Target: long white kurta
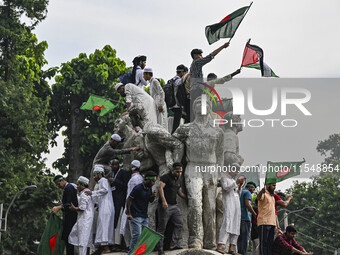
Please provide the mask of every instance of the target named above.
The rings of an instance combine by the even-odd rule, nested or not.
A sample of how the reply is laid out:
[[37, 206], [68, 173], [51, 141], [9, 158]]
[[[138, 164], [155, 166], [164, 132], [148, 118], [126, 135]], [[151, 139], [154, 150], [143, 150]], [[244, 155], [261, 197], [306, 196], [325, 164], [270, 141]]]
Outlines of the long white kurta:
[[103, 245], [108, 244], [114, 244], [114, 206], [112, 196], [111, 188], [107, 179], [103, 177], [98, 181], [99, 186], [98, 190], [92, 191], [92, 198], [98, 197], [98, 211], [97, 228], [96, 233], [95, 244], [99, 244]]
[[[157, 116], [157, 123], [164, 127], [167, 131], [168, 130], [167, 111], [167, 109], [165, 101], [165, 95], [163, 89], [160, 84], [158, 80], [154, 78], [152, 78], [150, 84], [150, 94], [151, 96], [154, 100], [155, 104], [155, 108]], [[158, 107], [161, 106], [163, 107], [163, 111], [161, 112], [158, 111]]]
[[143, 90], [145, 89], [140, 88], [134, 84], [129, 83], [125, 85], [126, 102], [134, 104], [138, 103], [143, 105], [148, 113], [148, 116], [154, 124], [157, 124], [157, 118], [155, 106], [155, 103], [153, 99], [148, 93]]
[[[128, 247], [131, 240], [131, 236], [129, 228], [129, 224], [127, 224], [127, 220], [126, 209], [124, 209], [124, 211], [122, 215], [120, 229], [120, 234], [122, 234], [126, 243], [126, 244]], [[127, 194], [127, 198], [129, 195], [134, 187], [143, 182], [143, 177], [138, 173], [134, 173], [128, 183]]]
[[227, 239], [229, 234], [238, 235], [240, 234], [241, 208], [240, 210], [240, 199], [238, 191], [238, 186], [235, 181], [231, 177], [231, 176], [227, 174], [221, 178], [222, 194], [223, 208], [224, 206], [223, 220], [219, 234], [219, 238], [218, 243], [226, 244]]
[[84, 190], [86, 191], [90, 189], [85, 189], [80, 192], [78, 199], [78, 206], [81, 211], [77, 211], [77, 221], [73, 227], [68, 239], [69, 243], [73, 245], [78, 247], [79, 251], [79, 255], [86, 255], [86, 247], [91, 247], [92, 241], [92, 227], [94, 216], [94, 208], [92, 198], [91, 196], [85, 194]]

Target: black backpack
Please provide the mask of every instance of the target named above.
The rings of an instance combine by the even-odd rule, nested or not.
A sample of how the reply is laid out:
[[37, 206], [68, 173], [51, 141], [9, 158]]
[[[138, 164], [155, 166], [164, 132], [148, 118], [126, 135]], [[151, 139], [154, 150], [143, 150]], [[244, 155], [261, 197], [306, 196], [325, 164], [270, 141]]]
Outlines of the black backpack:
[[190, 75], [188, 75], [183, 82], [179, 85], [177, 90], [176, 97], [180, 105], [183, 106], [185, 102], [187, 99], [187, 95], [185, 87], [186, 82], [188, 82], [191, 80], [189, 79], [188, 81], [188, 79]]
[[174, 91], [174, 85], [175, 79], [172, 79], [168, 80], [167, 84], [165, 84], [163, 88], [165, 95], [165, 100], [167, 107], [167, 108], [174, 107], [172, 106], [176, 105], [176, 101]]
[[132, 80], [132, 70], [133, 69], [129, 70], [129, 72], [119, 77], [121, 84], [122, 82], [125, 86], [127, 83], [133, 83]]

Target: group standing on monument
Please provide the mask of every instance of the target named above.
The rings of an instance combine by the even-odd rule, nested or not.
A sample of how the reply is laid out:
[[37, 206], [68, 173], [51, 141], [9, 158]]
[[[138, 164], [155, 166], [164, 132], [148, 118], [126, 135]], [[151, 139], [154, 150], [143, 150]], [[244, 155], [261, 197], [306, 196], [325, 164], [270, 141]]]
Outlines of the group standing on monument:
[[[253, 255], [281, 255], [294, 253], [309, 254], [294, 239], [297, 230], [290, 226], [283, 235], [277, 221], [276, 206], [288, 206], [292, 196], [286, 201], [274, 198], [275, 183], [268, 184], [258, 194], [255, 201], [254, 195], [257, 185], [238, 175], [243, 159], [239, 154], [238, 132], [243, 131], [239, 124], [220, 127], [212, 125], [212, 105], [210, 101], [202, 103], [203, 66], [208, 63], [230, 43], [226, 43], [205, 57], [202, 57], [202, 50], [196, 49], [191, 50], [192, 62], [189, 70], [184, 64], [178, 65], [173, 79], [175, 102], [170, 108], [165, 102], [166, 94], [153, 72], [158, 70], [146, 66], [147, 56], [138, 56], [134, 58], [132, 71], [128, 73], [127, 83], [121, 82], [115, 85], [116, 92], [126, 99], [127, 112], [120, 118], [130, 118], [129, 127], [139, 145], [131, 147], [125, 144], [129, 137], [120, 137], [121, 130], [117, 130], [98, 152], [93, 160], [92, 171], [94, 183], [84, 176], [78, 176], [77, 185], [67, 182], [63, 176], [57, 175], [54, 180], [55, 184], [63, 190], [62, 204], [53, 208], [52, 213], [63, 210], [63, 238], [65, 242], [67, 255], [78, 253], [82, 255], [90, 254], [90, 248], [94, 255], [125, 250], [131, 255], [141, 234], [143, 225], [152, 229], [165, 236], [167, 227], [172, 226], [168, 245], [163, 237], [155, 248], [159, 255], [164, 255], [167, 247], [171, 250], [180, 249], [184, 247], [215, 250], [222, 254], [247, 254], [249, 242], [253, 241]], [[208, 85], [223, 84], [241, 72], [238, 70], [220, 79], [214, 74], [209, 74]], [[230, 171], [223, 173], [209, 173], [197, 171], [197, 167], [214, 167], [219, 166], [229, 166]], [[239, 117], [229, 112], [222, 117], [226, 120], [239, 120]], [[127, 154], [131, 160], [127, 165], [121, 165]], [[168, 122], [170, 111], [174, 115], [172, 123]], [[183, 239], [185, 229], [188, 233], [188, 240]], [[144, 90], [144, 86], [149, 86], [149, 94]], [[203, 114], [202, 109], [208, 113]], [[221, 217], [217, 216], [219, 210]], [[274, 242], [275, 232], [277, 236]]]

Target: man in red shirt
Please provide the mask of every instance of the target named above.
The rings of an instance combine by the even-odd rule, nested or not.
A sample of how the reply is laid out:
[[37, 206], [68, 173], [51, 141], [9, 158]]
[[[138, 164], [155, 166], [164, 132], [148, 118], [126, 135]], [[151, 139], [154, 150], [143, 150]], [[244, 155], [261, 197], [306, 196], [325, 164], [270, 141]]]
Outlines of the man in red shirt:
[[298, 254], [309, 255], [313, 255], [313, 253], [311, 252], [307, 252], [303, 247], [298, 244], [294, 238], [297, 232], [296, 228], [292, 225], [288, 225], [290, 226], [287, 226], [286, 231], [284, 234], [277, 236], [274, 242], [273, 249], [273, 255], [285, 255]]

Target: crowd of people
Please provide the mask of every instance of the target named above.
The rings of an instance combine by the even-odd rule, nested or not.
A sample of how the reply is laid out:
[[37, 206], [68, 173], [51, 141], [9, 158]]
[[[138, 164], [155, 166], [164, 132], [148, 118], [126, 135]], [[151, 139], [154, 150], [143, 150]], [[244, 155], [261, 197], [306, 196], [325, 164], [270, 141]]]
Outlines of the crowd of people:
[[[63, 234], [62, 238], [65, 242], [67, 255], [78, 254], [85, 255], [89, 253], [89, 248], [95, 246], [94, 254], [103, 254], [125, 249], [131, 255], [141, 234], [142, 226], [149, 226], [148, 207], [154, 200], [158, 200], [157, 210], [157, 232], [164, 235], [169, 221], [173, 226], [169, 250], [181, 249], [182, 236], [184, 227], [182, 212], [177, 200], [177, 195], [186, 201], [192, 201], [184, 191], [192, 188], [193, 191], [199, 186], [196, 182], [184, 189], [182, 185], [181, 176], [183, 172], [182, 162], [174, 162], [169, 171], [158, 177], [158, 169], [149, 168], [141, 173], [141, 162], [136, 159], [132, 160], [128, 169], [121, 168], [118, 156], [142, 149], [138, 146], [122, 149], [116, 147], [123, 141], [119, 134], [113, 134], [98, 152], [93, 161], [93, 178], [96, 184], [93, 190], [89, 190], [90, 180], [83, 176], [78, 177], [77, 184], [68, 183], [63, 176], [57, 175], [54, 179], [55, 184], [63, 190], [62, 204], [53, 208], [51, 213], [63, 212]], [[240, 167], [236, 162], [231, 165], [237, 170], [224, 174], [216, 185], [222, 188], [223, 220], [217, 235], [212, 234], [217, 240], [217, 247], [215, 240], [211, 240], [211, 247], [220, 253], [247, 254], [249, 242], [252, 239], [253, 255], [281, 255], [294, 253], [310, 255], [303, 247], [297, 244], [294, 238], [297, 231], [294, 226], [288, 226], [285, 233], [281, 232], [277, 216], [277, 206], [287, 207], [293, 196], [284, 201], [275, 192], [275, 183], [268, 184], [258, 193], [254, 203], [253, 198], [257, 185], [253, 182], [249, 182], [242, 176], [235, 180]], [[191, 53], [193, 61], [189, 69], [183, 64], [177, 66], [176, 75], [172, 78], [176, 103], [169, 108], [165, 102], [165, 93], [154, 73], [152, 68], [146, 67], [146, 56], [137, 56], [133, 61], [133, 66], [128, 83], [120, 82], [114, 87], [120, 95], [126, 98], [127, 110], [134, 105], [141, 104], [152, 122], [158, 124], [173, 134], [179, 126], [183, 117], [185, 123], [189, 123], [195, 107], [194, 101], [202, 94], [201, 86], [203, 79], [203, 66], [213, 60], [216, 55], [230, 44], [226, 43], [204, 58], [200, 49], [193, 49]], [[241, 72], [238, 70], [220, 79], [214, 74], [209, 74], [207, 83], [211, 86], [228, 81]], [[164, 255], [164, 238], [156, 246], [159, 255]], [[169, 127], [168, 118], [168, 110], [173, 112], [173, 124]], [[184, 88], [185, 100], [176, 97], [177, 92]], [[149, 84], [149, 94], [143, 88]], [[151, 189], [155, 184], [158, 195]], [[217, 227], [211, 225], [211, 233]], [[214, 205], [211, 212], [215, 215]], [[189, 216], [194, 217], [198, 211]], [[178, 137], [184, 134], [174, 134]], [[224, 248], [228, 241], [229, 246]], [[139, 127], [134, 127], [137, 132]], [[274, 242], [275, 232], [277, 236]]]

